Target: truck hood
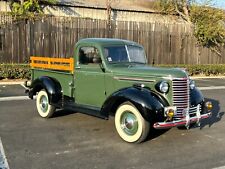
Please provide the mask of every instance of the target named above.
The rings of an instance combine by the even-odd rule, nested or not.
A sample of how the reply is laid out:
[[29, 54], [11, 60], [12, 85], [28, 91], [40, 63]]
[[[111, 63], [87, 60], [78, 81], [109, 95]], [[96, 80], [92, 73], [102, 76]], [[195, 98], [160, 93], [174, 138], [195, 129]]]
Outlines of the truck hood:
[[114, 75], [123, 76], [141, 77], [150, 78], [156, 77], [157, 78], [185, 78], [188, 76], [186, 72], [183, 70], [179, 68], [166, 68], [154, 67], [146, 65], [115, 65], [111, 67], [111, 71], [112, 71]]

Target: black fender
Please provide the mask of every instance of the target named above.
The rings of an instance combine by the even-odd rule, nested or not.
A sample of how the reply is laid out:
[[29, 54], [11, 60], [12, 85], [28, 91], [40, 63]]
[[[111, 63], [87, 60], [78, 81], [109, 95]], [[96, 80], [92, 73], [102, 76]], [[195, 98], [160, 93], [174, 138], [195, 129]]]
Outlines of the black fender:
[[101, 109], [101, 114], [107, 117], [110, 115], [115, 115], [116, 110], [120, 104], [127, 101], [131, 102], [140, 112], [144, 118], [145, 120], [150, 121], [155, 120], [156, 116], [159, 114], [163, 115], [164, 113], [164, 107], [169, 105], [167, 101], [164, 98], [157, 94], [147, 88], [128, 87], [120, 90], [114, 93], [107, 98], [103, 105]]
[[56, 79], [46, 76], [41, 76], [33, 81], [30, 88], [31, 88], [30, 92], [29, 93], [29, 97], [32, 98], [33, 98], [34, 95], [36, 95], [36, 93], [43, 89], [45, 89], [48, 95], [50, 105], [51, 104], [57, 104], [62, 98], [62, 88], [60, 84]]
[[190, 90], [190, 104], [193, 106], [195, 106], [203, 102], [204, 100], [203, 94], [202, 94], [200, 90], [195, 87], [194, 89]]
[[203, 95], [199, 89], [195, 87], [194, 89], [190, 90], [190, 103], [191, 107], [198, 106], [196, 105], [200, 104], [202, 108], [202, 110], [201, 114], [205, 113], [206, 109], [205, 104], [205, 100]]

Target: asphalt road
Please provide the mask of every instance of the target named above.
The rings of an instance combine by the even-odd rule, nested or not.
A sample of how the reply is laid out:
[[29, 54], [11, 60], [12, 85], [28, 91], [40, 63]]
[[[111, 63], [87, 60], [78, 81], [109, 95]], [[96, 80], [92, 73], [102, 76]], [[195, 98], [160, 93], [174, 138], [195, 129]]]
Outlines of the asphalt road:
[[[0, 85], [0, 98], [4, 98], [0, 101], [0, 137], [8, 162], [10, 169], [95, 169], [117, 169], [121, 168], [126, 169], [193, 169], [199, 168], [203, 169], [222, 168], [225, 166], [225, 120], [224, 116], [225, 108], [225, 79], [204, 79], [200, 80], [196, 80], [197, 85], [202, 87], [202, 91], [206, 98], [212, 101], [214, 105], [213, 114], [211, 120], [204, 120], [201, 128], [195, 127], [188, 130], [174, 128], [169, 130], [161, 130], [153, 131], [150, 137], [146, 142], [139, 144], [130, 144], [123, 141], [118, 136], [114, 126], [114, 118], [107, 121], [83, 114], [67, 111], [58, 111], [55, 117], [48, 119], [42, 119], [37, 114], [34, 100], [16, 100], [11, 96], [25, 96], [23, 88], [19, 85], [8, 85], [6, 86]], [[3, 100], [7, 97], [11, 97], [6, 101]], [[208, 89], [203, 87], [209, 87]]]

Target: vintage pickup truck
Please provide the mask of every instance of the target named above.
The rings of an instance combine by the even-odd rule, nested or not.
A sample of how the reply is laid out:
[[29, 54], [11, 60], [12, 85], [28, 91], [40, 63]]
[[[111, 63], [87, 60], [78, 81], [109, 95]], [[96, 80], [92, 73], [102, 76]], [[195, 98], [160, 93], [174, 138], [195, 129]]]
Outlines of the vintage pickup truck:
[[76, 111], [96, 116], [107, 120], [110, 116], [114, 116], [116, 130], [121, 138], [127, 142], [134, 142], [139, 143], [145, 140], [149, 133], [151, 128], [160, 129], [183, 126], [189, 127], [192, 124], [200, 124], [200, 120], [211, 116], [212, 102], [205, 102], [202, 94], [195, 86], [194, 82], [183, 69], [173, 68], [171, 69], [148, 66], [145, 52], [142, 46], [134, 42], [120, 39], [94, 38], [81, 39], [76, 45], [75, 48], [74, 58], [66, 59], [58, 58], [36, 57], [31, 57], [32, 76], [31, 81], [26, 81], [27, 91], [31, 100], [36, 94], [36, 104], [39, 115], [44, 118], [48, 118], [52, 116], [56, 109], [65, 109], [69, 108]]

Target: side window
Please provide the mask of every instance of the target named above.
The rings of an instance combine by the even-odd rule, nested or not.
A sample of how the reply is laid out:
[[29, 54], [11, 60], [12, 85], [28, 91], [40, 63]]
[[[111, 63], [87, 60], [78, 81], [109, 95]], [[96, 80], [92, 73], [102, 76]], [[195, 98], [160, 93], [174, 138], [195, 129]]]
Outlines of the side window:
[[101, 62], [101, 59], [98, 51], [97, 48], [93, 47], [81, 47], [79, 50], [79, 63], [82, 64], [88, 64], [92, 63], [93, 64], [97, 64]]

